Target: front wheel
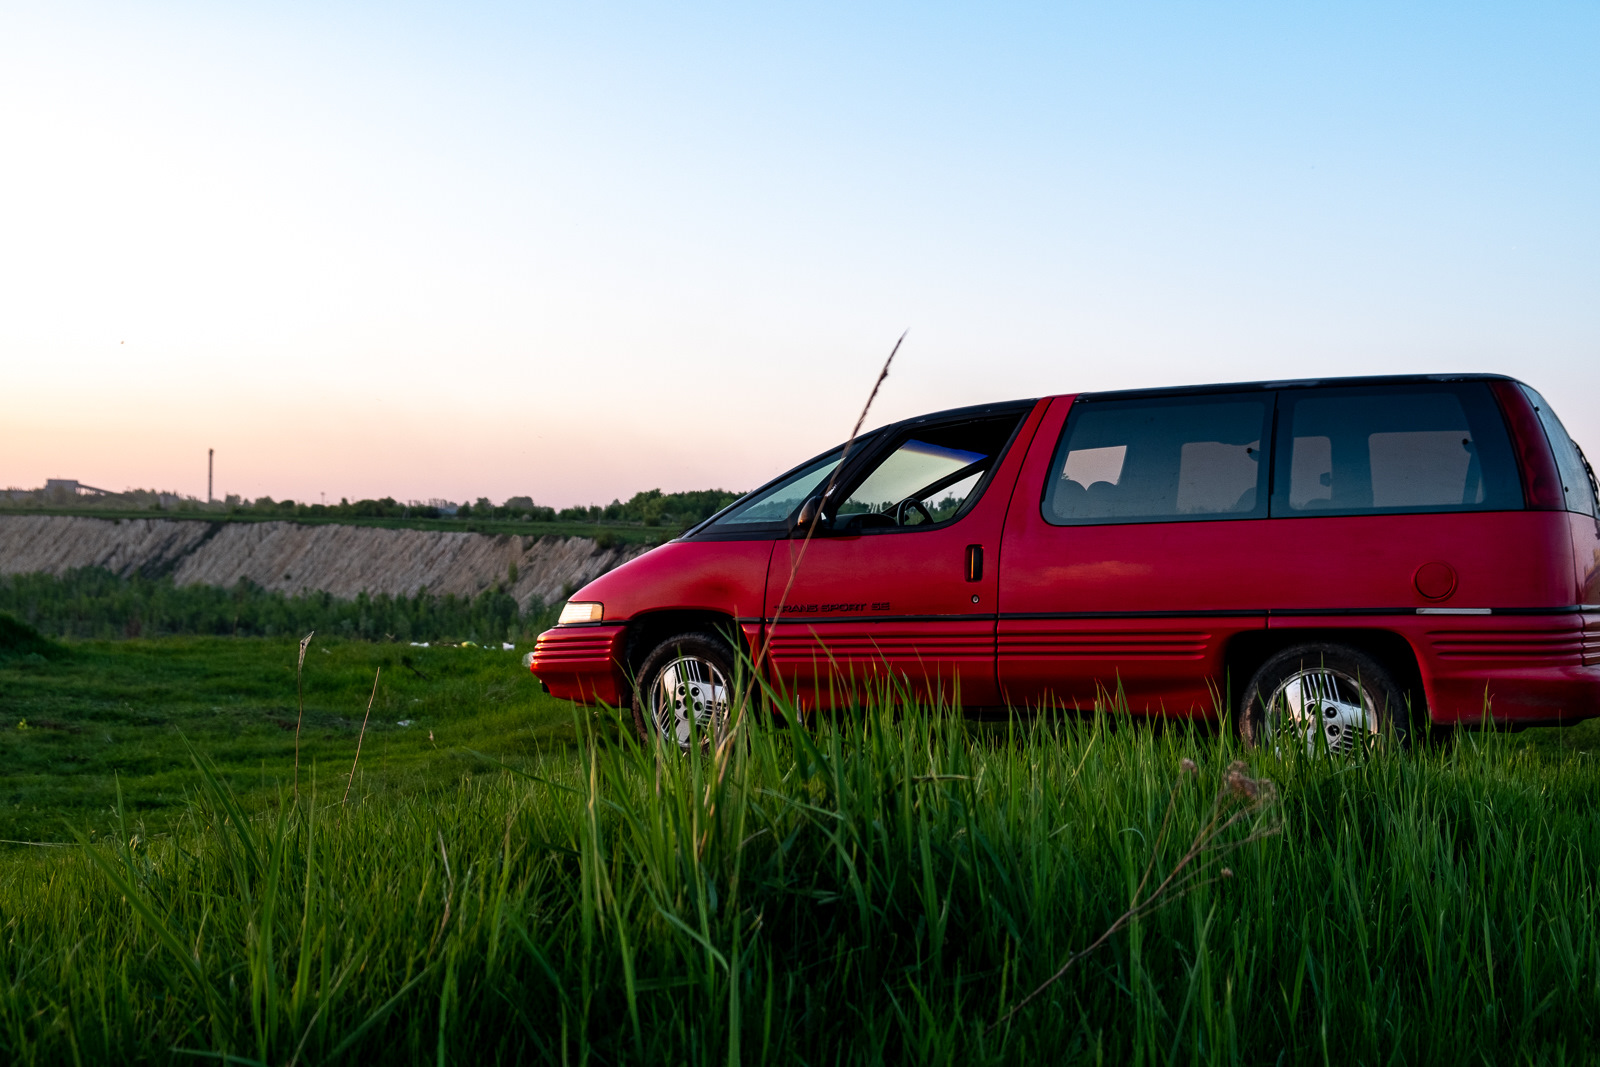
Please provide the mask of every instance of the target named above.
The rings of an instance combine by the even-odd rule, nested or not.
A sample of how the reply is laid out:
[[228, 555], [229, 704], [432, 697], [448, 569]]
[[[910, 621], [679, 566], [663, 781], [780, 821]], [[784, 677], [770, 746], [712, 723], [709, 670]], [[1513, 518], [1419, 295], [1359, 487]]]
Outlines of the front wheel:
[[1265, 662], [1248, 683], [1238, 712], [1241, 737], [1249, 746], [1284, 751], [1301, 747], [1308, 753], [1347, 756], [1375, 747], [1381, 739], [1391, 738], [1402, 747], [1406, 742], [1408, 710], [1391, 673], [1375, 658], [1354, 648], [1335, 644], [1309, 643], [1285, 649]]
[[633, 700], [635, 724], [640, 739], [648, 743], [657, 737], [686, 751], [695, 746], [710, 747], [721, 741], [727, 729], [733, 691], [734, 656], [725, 642], [710, 633], [689, 633], [668, 638], [651, 651], [641, 666]]

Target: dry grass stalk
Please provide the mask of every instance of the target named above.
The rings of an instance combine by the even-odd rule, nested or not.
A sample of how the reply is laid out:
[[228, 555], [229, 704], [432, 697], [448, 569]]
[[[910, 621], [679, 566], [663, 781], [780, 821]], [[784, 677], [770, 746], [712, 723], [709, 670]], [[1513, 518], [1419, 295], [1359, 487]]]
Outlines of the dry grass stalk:
[[438, 926], [429, 942], [428, 955], [430, 959], [451, 918], [454, 887], [454, 880], [444, 840], [441, 831], [436, 831], [437, 838], [446, 877], [446, 887], [443, 912]]
[[[838, 461], [820, 498], [825, 502], [836, 486], [838, 478], [843, 469], [873, 403], [889, 373], [890, 367], [906, 335], [907, 330], [897, 339], [878, 376], [861, 411]], [[820, 506], [813, 515], [800, 547], [791, 564], [785, 587], [774, 608], [774, 624], [781, 613], [796, 578], [800, 564], [822, 516], [822, 510]], [[754, 660], [758, 670], [770, 650], [774, 631], [770, 627], [759, 656]]]
[[1242, 760], [1231, 763], [1213, 799], [1208, 817], [1183, 855], [1163, 879], [1145, 895], [1170, 826], [1178, 795], [1186, 780], [1198, 776], [1198, 766], [1186, 757], [1180, 764], [1180, 779], [1174, 786], [1146, 868], [1125, 912], [1091, 943], [1070, 955], [1056, 972], [989, 1026], [989, 1033], [1000, 1028], [1067, 974], [1075, 964], [1095, 951], [1132, 921], [1178, 900], [1204, 886], [1234, 877], [1231, 868], [1221, 865], [1222, 858], [1245, 845], [1283, 832], [1277, 813], [1243, 837], [1225, 840], [1224, 835], [1233, 827], [1274, 807], [1277, 786], [1270, 780], [1252, 778]]
[[379, 678], [381, 674], [381, 666], [375, 673], [374, 684], [358, 739], [357, 749], [345, 792], [340, 804], [347, 803], [349, 792], [353, 782], [359, 760], [360, 753], [375, 696]]
[[[893, 346], [878, 375], [821, 496], [824, 502], [834, 489], [874, 402], [889, 373], [891, 365], [909, 330], [902, 333]], [[813, 516], [799, 549], [792, 560], [786, 584], [774, 607], [774, 614], [752, 668], [754, 674], [758, 675], [769, 654], [775, 635], [775, 626], [795, 582], [799, 567], [822, 515], [820, 506]], [[738, 728], [743, 719], [755, 682], [753, 677], [741, 696], [732, 721], [724, 731], [716, 750], [716, 770], [707, 784], [708, 796], [713, 788], [721, 783], [725, 774], [728, 756]]]
[[297, 667], [297, 699], [299, 710], [296, 727], [293, 787], [294, 800], [298, 802], [298, 763], [301, 729], [303, 722], [303, 687], [302, 683], [304, 662], [309, 645], [315, 633], [314, 629], [299, 642], [299, 651]]

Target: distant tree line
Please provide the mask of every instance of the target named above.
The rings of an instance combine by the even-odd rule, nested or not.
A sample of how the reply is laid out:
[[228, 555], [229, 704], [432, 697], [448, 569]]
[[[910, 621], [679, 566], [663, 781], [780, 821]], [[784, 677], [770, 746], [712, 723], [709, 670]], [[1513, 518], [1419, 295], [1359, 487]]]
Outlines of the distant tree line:
[[718, 489], [664, 494], [659, 488], [640, 492], [625, 502], [615, 499], [608, 505], [577, 506], [560, 509], [535, 504], [531, 497], [515, 496], [498, 505], [481, 496], [476, 502], [457, 504], [445, 501], [403, 503], [390, 497], [355, 501], [341, 500], [338, 505], [304, 504], [292, 500], [276, 501], [267, 496], [248, 503], [229, 498], [230, 512], [295, 517], [372, 518], [445, 518], [537, 522], [615, 522], [657, 526], [691, 526], [713, 515], [742, 494]]
[[245, 579], [230, 588], [195, 585], [176, 586], [170, 578], [120, 577], [100, 568], [81, 568], [59, 576], [39, 574], [0, 576], [0, 613], [6, 613], [53, 637], [112, 638], [188, 635], [300, 636], [315, 628], [319, 633], [378, 641], [470, 640], [482, 644], [530, 637], [552, 624], [560, 605], [550, 608], [536, 602], [524, 613], [502, 583], [470, 597], [437, 596], [422, 589], [414, 596], [366, 595], [342, 600], [322, 591], [291, 595], [267, 590]]
[[252, 501], [233, 495], [214, 503], [174, 494], [140, 490], [97, 496], [80, 496], [45, 490], [7, 490], [0, 494], [0, 503], [13, 507], [109, 509], [213, 513], [291, 519], [443, 519], [542, 522], [623, 523], [655, 527], [687, 528], [709, 517], [742, 494], [720, 489], [667, 493], [654, 489], [634, 494], [627, 502], [614, 499], [610, 504], [556, 508], [536, 504], [530, 496], [513, 496], [498, 506], [485, 497], [461, 505], [447, 500], [399, 501], [391, 497], [356, 500], [341, 499], [337, 504], [306, 503], [263, 496]]
[[686, 527], [702, 521], [728, 505], [741, 494], [718, 489], [664, 494], [658, 488], [634, 494], [626, 503], [615, 499], [606, 506], [573, 507], [561, 510], [556, 516], [562, 520], [589, 521], [635, 522], [648, 526], [680, 525]]

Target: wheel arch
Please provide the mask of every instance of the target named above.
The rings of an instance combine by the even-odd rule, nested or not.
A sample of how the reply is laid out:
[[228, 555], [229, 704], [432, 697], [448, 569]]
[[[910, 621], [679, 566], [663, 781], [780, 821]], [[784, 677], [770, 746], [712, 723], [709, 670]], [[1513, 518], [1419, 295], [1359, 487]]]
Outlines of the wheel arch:
[[700, 631], [717, 634], [728, 640], [736, 654], [747, 649], [741, 649], [738, 621], [731, 614], [705, 609], [665, 609], [641, 614], [630, 620], [627, 626], [622, 667], [627, 681], [625, 690], [630, 700], [639, 669], [650, 652], [666, 639], [675, 635]]
[[1224, 650], [1225, 680], [1229, 714], [1235, 711], [1234, 704], [1241, 699], [1251, 678], [1269, 658], [1286, 649], [1300, 644], [1319, 643], [1344, 645], [1366, 653], [1376, 659], [1391, 672], [1401, 692], [1410, 696], [1413, 721], [1425, 721], [1428, 716], [1427, 696], [1416, 652], [1404, 636], [1394, 631], [1374, 628], [1296, 627], [1247, 631], [1233, 636]]

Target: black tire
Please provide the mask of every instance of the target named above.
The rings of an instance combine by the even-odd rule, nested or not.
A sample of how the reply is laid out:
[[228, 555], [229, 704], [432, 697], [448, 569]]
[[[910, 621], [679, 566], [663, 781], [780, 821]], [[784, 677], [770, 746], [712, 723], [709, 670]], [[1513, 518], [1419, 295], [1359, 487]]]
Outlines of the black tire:
[[1300, 737], [1307, 752], [1348, 756], [1379, 743], [1407, 744], [1409, 708], [1392, 672], [1370, 654], [1341, 644], [1308, 643], [1287, 648], [1271, 657], [1258, 669], [1246, 687], [1238, 711], [1239, 734], [1249, 747], [1265, 749], [1301, 747], [1292, 738]]
[[672, 636], [655, 647], [644, 660], [639, 671], [633, 699], [633, 712], [638, 737], [648, 745], [659, 735], [663, 741], [687, 751], [696, 743], [703, 748], [712, 747], [723, 738], [732, 709], [735, 658], [724, 639], [704, 631]]

